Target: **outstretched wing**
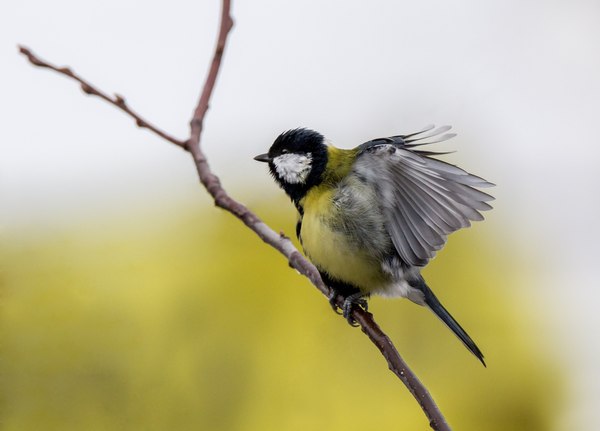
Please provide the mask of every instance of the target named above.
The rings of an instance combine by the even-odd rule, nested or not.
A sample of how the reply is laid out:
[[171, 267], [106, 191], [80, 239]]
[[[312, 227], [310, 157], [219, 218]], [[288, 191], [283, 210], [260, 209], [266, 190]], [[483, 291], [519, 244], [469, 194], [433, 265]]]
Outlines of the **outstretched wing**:
[[480, 212], [493, 208], [487, 202], [493, 200], [493, 197], [477, 189], [494, 185], [455, 166], [431, 157], [435, 155], [446, 154], [414, 149], [420, 146], [443, 141], [452, 138], [455, 134], [443, 134], [451, 128], [446, 125], [435, 130], [432, 125], [418, 132], [408, 135], [401, 135], [373, 140], [361, 145], [353, 169], [355, 174], [372, 184], [377, 191], [384, 215], [386, 226], [395, 247], [401, 258], [409, 265], [424, 266], [446, 242], [447, 235], [459, 229], [470, 226], [470, 222], [484, 220]]

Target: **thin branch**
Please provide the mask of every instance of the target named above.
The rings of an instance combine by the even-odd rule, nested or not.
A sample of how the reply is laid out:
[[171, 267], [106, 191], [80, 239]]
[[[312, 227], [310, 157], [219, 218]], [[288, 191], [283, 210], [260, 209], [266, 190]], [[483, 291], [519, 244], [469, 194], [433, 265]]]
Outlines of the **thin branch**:
[[[246, 207], [229, 196], [222, 186], [218, 177], [212, 172], [200, 145], [200, 141], [204, 119], [209, 107], [210, 98], [216, 82], [228, 36], [233, 24], [230, 12], [231, 0], [223, 0], [219, 33], [214, 54], [201, 95], [190, 122], [190, 137], [184, 141], [177, 139], [145, 120], [129, 107], [122, 96], [116, 95], [112, 97], [98, 89], [66, 67], [58, 67], [42, 60], [26, 47], [20, 46], [19, 49], [33, 65], [44, 68], [48, 68], [79, 82], [84, 92], [101, 98], [124, 112], [134, 119], [139, 127], [145, 128], [166, 140], [190, 152], [193, 157], [201, 183], [215, 200], [215, 205], [231, 213], [242, 221], [265, 242], [279, 251], [288, 259], [289, 265], [308, 278], [327, 298], [333, 293], [323, 282], [318, 271], [294, 246], [290, 239], [282, 233], [277, 233], [270, 228], [256, 215]], [[352, 317], [360, 325], [362, 330], [379, 350], [387, 361], [389, 369], [403, 382], [413, 395], [428, 418], [431, 428], [437, 431], [448, 431], [450, 428], [431, 395], [404, 361], [389, 338], [374, 321], [372, 314], [360, 308], [353, 308]], [[341, 308], [344, 299], [340, 296], [336, 296], [336, 302]]]
[[93, 85], [76, 74], [68, 67], [58, 67], [42, 60], [38, 57], [29, 49], [23, 46], [19, 46], [19, 51], [28, 58], [29, 62], [36, 66], [53, 70], [80, 83], [81, 89], [86, 94], [99, 97], [109, 103], [126, 113], [134, 119], [138, 127], [148, 129], [164, 139], [180, 147], [185, 148], [186, 143], [168, 134], [144, 119], [129, 107], [124, 97], [120, 95], [116, 94], [112, 97], [106, 93], [98, 89]]

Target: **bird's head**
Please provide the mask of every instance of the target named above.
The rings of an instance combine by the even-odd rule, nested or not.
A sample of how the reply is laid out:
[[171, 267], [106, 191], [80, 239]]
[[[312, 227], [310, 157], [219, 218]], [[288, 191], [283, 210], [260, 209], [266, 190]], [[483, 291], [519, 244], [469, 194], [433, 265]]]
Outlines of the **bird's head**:
[[300, 128], [287, 131], [278, 136], [267, 153], [256, 156], [255, 160], [269, 163], [270, 172], [281, 187], [296, 203], [303, 197], [310, 188], [320, 183], [327, 164], [327, 147], [323, 136], [319, 133], [309, 129]]

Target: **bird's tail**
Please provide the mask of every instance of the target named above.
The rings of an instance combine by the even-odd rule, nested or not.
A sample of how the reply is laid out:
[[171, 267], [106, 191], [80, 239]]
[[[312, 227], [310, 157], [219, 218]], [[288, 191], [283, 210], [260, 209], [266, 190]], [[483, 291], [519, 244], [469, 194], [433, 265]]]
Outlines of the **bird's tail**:
[[484, 357], [482, 353], [475, 343], [460, 325], [445, 308], [440, 302], [435, 295], [423, 280], [420, 284], [418, 288], [423, 292], [425, 305], [427, 305], [454, 333], [463, 343], [467, 348], [471, 352], [478, 358], [485, 367]]

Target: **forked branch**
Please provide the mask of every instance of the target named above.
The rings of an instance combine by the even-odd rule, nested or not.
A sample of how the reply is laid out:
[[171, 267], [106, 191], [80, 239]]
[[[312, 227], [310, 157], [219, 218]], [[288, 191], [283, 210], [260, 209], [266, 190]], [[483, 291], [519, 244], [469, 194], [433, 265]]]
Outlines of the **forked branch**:
[[[130, 108], [124, 97], [117, 95], [112, 96], [100, 90], [67, 67], [59, 67], [42, 60], [26, 47], [20, 46], [19, 49], [33, 65], [50, 69], [78, 82], [85, 93], [103, 99], [133, 118], [139, 127], [145, 128], [169, 142], [189, 152], [192, 156], [201, 182], [208, 192], [214, 199], [217, 206], [231, 213], [243, 222], [265, 242], [279, 251], [288, 259], [289, 265], [305, 276], [328, 298], [332, 293], [322, 280], [318, 271], [294, 246], [289, 238], [272, 230], [256, 215], [242, 204], [229, 196], [222, 186], [218, 178], [211, 170], [200, 144], [204, 118], [209, 107], [209, 102], [219, 71], [228, 36], [233, 25], [230, 13], [231, 0], [223, 0], [219, 31], [216, 48], [202, 92], [190, 122], [190, 135], [186, 140], [177, 139], [145, 119]], [[374, 321], [373, 315], [359, 308], [355, 308], [352, 313], [353, 318], [385, 358], [391, 371], [404, 383], [416, 399], [426, 415], [433, 429], [438, 431], [451, 430], [430, 394], [401, 357], [389, 338]], [[344, 299], [336, 296], [336, 303], [341, 307]]]

